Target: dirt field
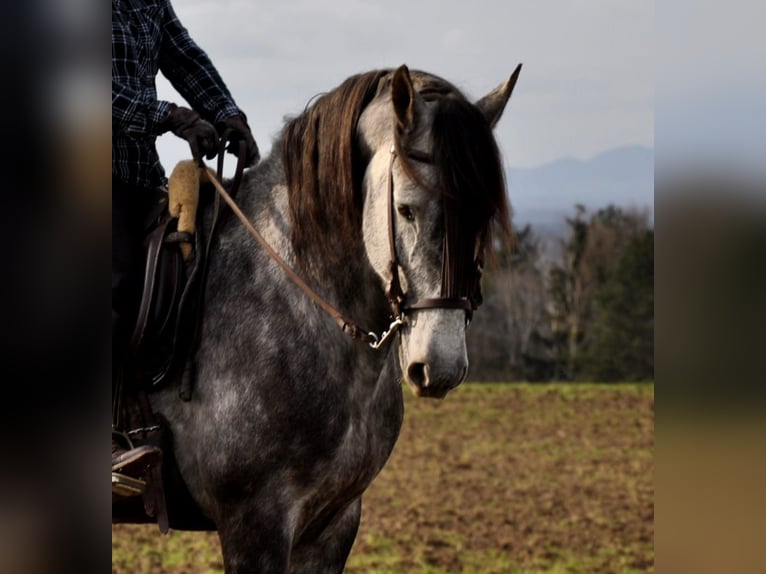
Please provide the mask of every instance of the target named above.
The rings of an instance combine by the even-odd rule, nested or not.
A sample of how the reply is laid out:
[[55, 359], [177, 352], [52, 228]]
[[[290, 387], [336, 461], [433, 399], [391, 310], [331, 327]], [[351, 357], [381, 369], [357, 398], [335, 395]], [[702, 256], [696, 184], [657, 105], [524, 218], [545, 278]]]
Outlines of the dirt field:
[[[653, 528], [654, 513], [653, 492], [654, 397], [652, 385], [466, 385], [439, 402], [414, 400], [407, 392], [404, 426], [393, 455], [364, 498], [362, 525], [346, 569], [350, 573], [513, 573], [629, 573], [654, 571]], [[121, 525], [112, 527], [113, 573], [206, 573], [223, 571], [216, 534], [177, 532], [161, 537], [155, 526]]]

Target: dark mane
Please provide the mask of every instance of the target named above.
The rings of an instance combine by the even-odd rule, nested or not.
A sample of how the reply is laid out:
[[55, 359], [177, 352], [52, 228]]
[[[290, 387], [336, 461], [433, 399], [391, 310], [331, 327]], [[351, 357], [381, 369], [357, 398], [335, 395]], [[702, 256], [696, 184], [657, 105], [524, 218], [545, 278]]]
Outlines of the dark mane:
[[[361, 227], [362, 183], [366, 159], [355, 144], [357, 123], [363, 110], [376, 95], [380, 81], [391, 70], [378, 70], [352, 76], [334, 90], [319, 97], [305, 112], [288, 123], [283, 133], [282, 148], [293, 228], [293, 243], [299, 260], [310, 270], [316, 257], [339, 263], [348, 256]], [[490, 126], [482, 113], [449, 82], [431, 74], [412, 71], [414, 85], [423, 98], [437, 103], [432, 131], [433, 159], [439, 170], [437, 188], [444, 198], [445, 226], [443, 296], [466, 296], [474, 280], [476, 264], [483, 265], [485, 252], [492, 253], [494, 234], [498, 231], [507, 241], [510, 237], [510, 222], [501, 157]], [[402, 164], [408, 174], [425, 187], [407, 156], [407, 137], [399, 135], [396, 142]]]
[[333, 258], [338, 262], [349, 255], [347, 248], [358, 234], [361, 224], [362, 193], [361, 188], [364, 166], [364, 161], [355, 145], [356, 128], [360, 114], [375, 95], [379, 81], [389, 70], [380, 70], [351, 76], [335, 89], [319, 97], [303, 114], [289, 121], [283, 133], [282, 150], [293, 228], [293, 243], [299, 261], [311, 269], [314, 257]]

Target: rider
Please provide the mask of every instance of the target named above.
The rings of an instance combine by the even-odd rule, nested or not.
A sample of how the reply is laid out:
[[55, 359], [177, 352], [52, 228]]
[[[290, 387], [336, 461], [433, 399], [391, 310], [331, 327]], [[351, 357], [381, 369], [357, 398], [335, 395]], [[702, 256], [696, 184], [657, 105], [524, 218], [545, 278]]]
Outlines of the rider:
[[[217, 154], [218, 140], [226, 130], [230, 152], [238, 154], [240, 141], [245, 141], [246, 165], [253, 165], [259, 160], [259, 152], [244, 114], [237, 106], [224, 82], [207, 55], [192, 39], [176, 15], [169, 0], [112, 0], [112, 349], [113, 365], [121, 365], [127, 356], [127, 339], [136, 317], [141, 288], [143, 253], [142, 242], [143, 221], [157, 188], [166, 193], [167, 179], [155, 147], [156, 137], [168, 131], [188, 141], [193, 158], [201, 162], [203, 156], [210, 160]], [[152, 464], [161, 458], [161, 449], [148, 445], [135, 448], [115, 440], [113, 431], [112, 448], [112, 470], [137, 478]], [[155, 79], [160, 70], [192, 108], [157, 99]], [[116, 377], [113, 373], [113, 398], [116, 392]]]

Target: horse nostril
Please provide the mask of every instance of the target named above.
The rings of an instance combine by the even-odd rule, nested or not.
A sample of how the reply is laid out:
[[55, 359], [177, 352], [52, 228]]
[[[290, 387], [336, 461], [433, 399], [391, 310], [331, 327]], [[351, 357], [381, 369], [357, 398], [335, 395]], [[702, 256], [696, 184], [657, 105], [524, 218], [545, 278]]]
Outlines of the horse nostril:
[[412, 363], [407, 370], [407, 374], [410, 381], [418, 387], [422, 388], [427, 386], [426, 365], [423, 363]]

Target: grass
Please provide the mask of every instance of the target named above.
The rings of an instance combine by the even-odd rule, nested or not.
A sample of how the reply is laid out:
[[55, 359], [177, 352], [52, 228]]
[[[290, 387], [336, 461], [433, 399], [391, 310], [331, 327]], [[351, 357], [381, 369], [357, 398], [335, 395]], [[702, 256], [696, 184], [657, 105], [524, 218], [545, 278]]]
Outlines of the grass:
[[[345, 571], [352, 574], [436, 573], [507, 574], [611, 573], [628, 574], [654, 571], [653, 526], [654, 385], [650, 384], [489, 384], [464, 384], [442, 401], [417, 400], [405, 389], [405, 417], [401, 435], [387, 465], [364, 496], [361, 527]], [[183, 573], [223, 572], [216, 534], [176, 532], [162, 538], [154, 526], [113, 525], [113, 573]]]

